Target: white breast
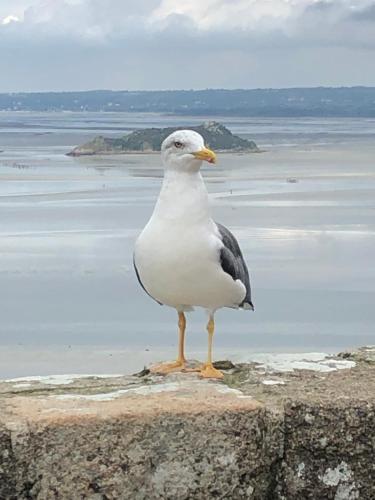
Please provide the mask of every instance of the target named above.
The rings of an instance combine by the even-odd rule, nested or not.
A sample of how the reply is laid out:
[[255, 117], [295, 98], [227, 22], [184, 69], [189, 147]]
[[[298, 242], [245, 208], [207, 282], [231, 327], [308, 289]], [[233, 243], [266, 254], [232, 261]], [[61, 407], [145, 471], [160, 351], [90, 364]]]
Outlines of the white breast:
[[198, 306], [213, 309], [225, 306], [233, 307], [245, 297], [246, 289], [240, 281], [236, 282], [222, 270], [220, 263], [220, 249], [222, 245], [216, 227], [209, 214], [207, 193], [200, 174], [173, 174], [166, 177], [153, 215], [136, 242], [135, 251], [135, 262], [142, 284], [150, 295], [160, 302], [182, 310], [189, 307]]

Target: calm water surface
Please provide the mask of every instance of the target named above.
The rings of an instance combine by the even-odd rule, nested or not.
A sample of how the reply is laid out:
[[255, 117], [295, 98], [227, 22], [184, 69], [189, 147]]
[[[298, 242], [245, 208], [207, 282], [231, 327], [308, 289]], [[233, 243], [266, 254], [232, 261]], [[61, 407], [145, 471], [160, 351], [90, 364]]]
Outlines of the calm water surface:
[[[0, 208], [0, 376], [92, 370], [107, 371], [120, 350], [134, 353], [135, 365], [172, 353], [176, 342], [175, 312], [150, 300], [139, 287], [132, 268], [132, 251], [135, 239], [149, 218], [160, 188], [162, 172], [158, 155], [133, 155], [73, 158], [64, 156], [72, 147], [98, 134], [113, 136], [139, 127], [179, 125], [200, 123], [202, 118], [134, 114], [80, 113], [0, 113]], [[217, 167], [205, 166], [203, 171], [211, 198], [214, 218], [231, 228], [240, 241], [251, 275], [256, 313], [226, 310], [217, 313], [216, 352], [293, 351], [332, 351], [375, 342], [375, 120], [355, 119], [246, 119], [225, 117], [221, 120], [235, 132], [254, 139], [265, 152], [258, 154], [221, 154]], [[188, 347], [194, 353], [206, 349], [205, 313], [197, 311], [189, 315]]]

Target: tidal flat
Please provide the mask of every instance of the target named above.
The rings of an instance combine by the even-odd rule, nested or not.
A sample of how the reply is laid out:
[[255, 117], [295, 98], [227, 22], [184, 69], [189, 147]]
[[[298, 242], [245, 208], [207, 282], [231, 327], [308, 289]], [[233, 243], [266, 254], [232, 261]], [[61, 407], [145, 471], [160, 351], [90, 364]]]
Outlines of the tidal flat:
[[[72, 158], [64, 155], [74, 146], [98, 134], [114, 136], [138, 127], [179, 125], [201, 123], [203, 118], [117, 113], [0, 113], [0, 208], [0, 378], [55, 373], [129, 373], [152, 361], [173, 357], [177, 339], [175, 312], [152, 301], [138, 285], [132, 266], [132, 252], [135, 239], [149, 218], [160, 189], [162, 170], [159, 156], [146, 154]], [[220, 120], [235, 133], [254, 140], [264, 152], [254, 154], [220, 154], [217, 166], [204, 166], [202, 171], [210, 194], [214, 219], [228, 226], [238, 238], [250, 269], [255, 312], [224, 310], [217, 313], [216, 357], [259, 352], [332, 352], [375, 343], [375, 119], [250, 119], [225, 117]], [[206, 338], [204, 312], [196, 311], [188, 315], [187, 349], [189, 357], [204, 357]]]

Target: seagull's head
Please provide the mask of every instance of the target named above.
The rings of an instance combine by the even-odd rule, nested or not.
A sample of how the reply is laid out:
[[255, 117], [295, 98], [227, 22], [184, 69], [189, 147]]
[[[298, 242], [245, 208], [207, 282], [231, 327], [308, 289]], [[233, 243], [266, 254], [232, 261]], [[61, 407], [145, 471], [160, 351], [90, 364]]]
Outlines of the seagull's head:
[[166, 168], [183, 171], [198, 171], [203, 161], [214, 163], [216, 162], [216, 156], [214, 152], [205, 147], [203, 137], [198, 133], [191, 130], [178, 130], [169, 135], [163, 142], [161, 148], [161, 152], [164, 164]]

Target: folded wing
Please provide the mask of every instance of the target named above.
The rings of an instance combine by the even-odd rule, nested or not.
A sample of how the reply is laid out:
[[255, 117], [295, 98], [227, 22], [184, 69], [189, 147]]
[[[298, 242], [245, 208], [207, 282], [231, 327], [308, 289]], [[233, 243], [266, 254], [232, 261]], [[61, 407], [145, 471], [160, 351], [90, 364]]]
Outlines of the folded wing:
[[246, 288], [246, 295], [239, 307], [254, 310], [253, 304], [251, 300], [251, 291], [249, 273], [240, 248], [236, 239], [232, 233], [224, 226], [222, 224], [216, 223], [223, 245], [220, 251], [220, 261], [223, 271], [230, 275], [235, 280], [240, 280]]

